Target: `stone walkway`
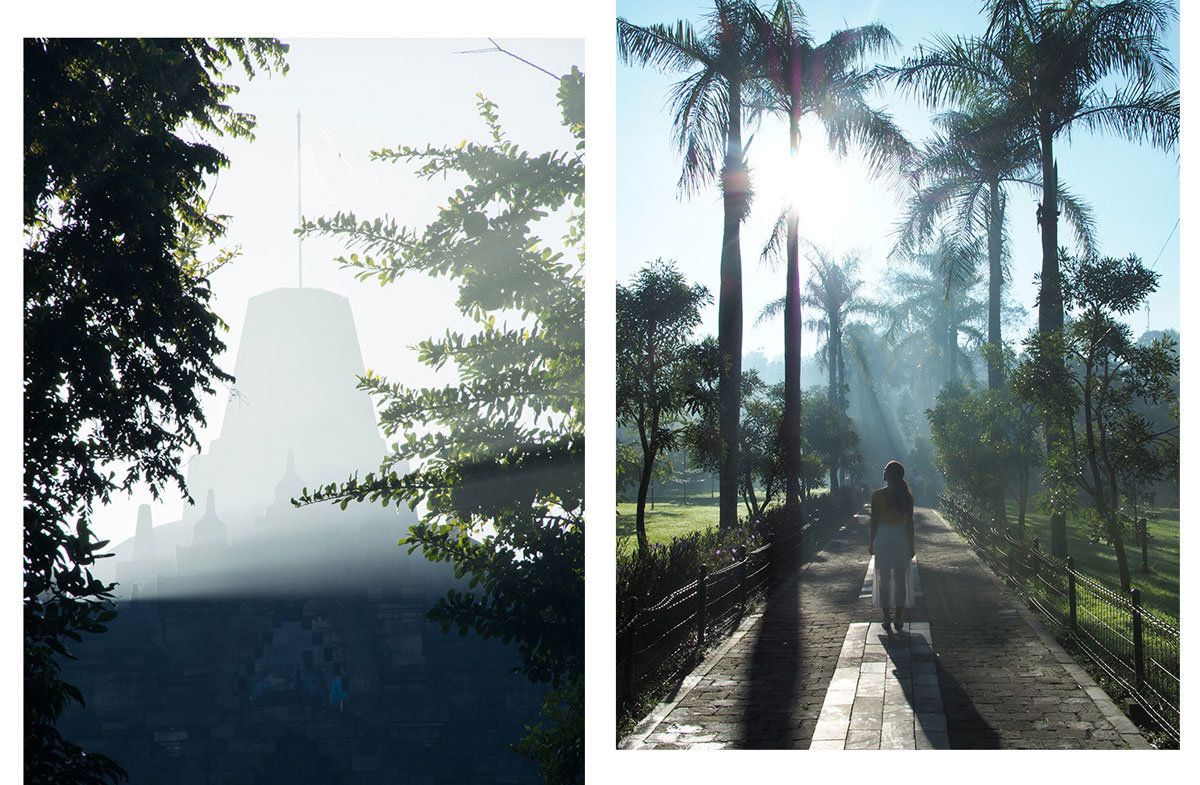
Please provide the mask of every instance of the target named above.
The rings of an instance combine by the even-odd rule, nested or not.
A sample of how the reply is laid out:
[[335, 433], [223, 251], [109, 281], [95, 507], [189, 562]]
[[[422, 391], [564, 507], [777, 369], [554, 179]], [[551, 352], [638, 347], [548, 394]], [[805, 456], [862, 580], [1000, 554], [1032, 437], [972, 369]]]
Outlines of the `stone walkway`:
[[623, 749], [765, 748], [778, 749], [932, 748], [937, 749], [1119, 749], [1150, 747], [1133, 725], [934, 511], [918, 507], [916, 518], [916, 547], [922, 589], [901, 633], [888, 638], [863, 586], [864, 571], [870, 560], [866, 517], [858, 515], [805, 568], [771, 593], [765, 604], [698, 666], [667, 701], [656, 707], [619, 745]]

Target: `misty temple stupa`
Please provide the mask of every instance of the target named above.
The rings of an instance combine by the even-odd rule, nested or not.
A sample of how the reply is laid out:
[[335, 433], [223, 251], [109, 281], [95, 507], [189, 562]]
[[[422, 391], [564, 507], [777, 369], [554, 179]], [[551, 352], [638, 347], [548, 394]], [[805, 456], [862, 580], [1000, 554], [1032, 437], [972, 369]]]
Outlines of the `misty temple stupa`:
[[97, 563], [97, 578], [118, 581], [118, 617], [104, 634], [87, 636], [63, 668], [66, 679], [80, 687], [87, 705], [65, 713], [60, 726], [68, 739], [118, 760], [130, 773], [130, 783], [265, 785], [269, 783], [530, 783], [538, 781], [536, 769], [508, 749], [535, 720], [542, 690], [512, 671], [519, 661], [514, 649], [470, 635], [445, 634], [425, 617], [430, 605], [452, 587], [463, 588], [446, 565], [433, 564], [397, 545], [416, 515], [374, 504], [292, 506], [300, 491], [377, 470], [385, 451], [369, 396], [355, 387], [364, 369], [349, 302], [340, 295], [314, 288], [279, 288], [250, 299], [234, 371], [235, 378], [219, 436], [186, 466], [187, 486], [195, 501], [179, 520], [153, 527], [148, 506], [140, 509], [135, 535]]

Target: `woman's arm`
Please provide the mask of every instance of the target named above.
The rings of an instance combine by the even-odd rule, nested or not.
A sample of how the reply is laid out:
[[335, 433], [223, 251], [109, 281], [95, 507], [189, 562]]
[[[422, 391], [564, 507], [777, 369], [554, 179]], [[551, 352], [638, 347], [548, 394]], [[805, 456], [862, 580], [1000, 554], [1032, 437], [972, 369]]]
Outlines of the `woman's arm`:
[[913, 511], [911, 510], [905, 514], [905, 529], [910, 546], [910, 558], [915, 557], [915, 541], [914, 518]]

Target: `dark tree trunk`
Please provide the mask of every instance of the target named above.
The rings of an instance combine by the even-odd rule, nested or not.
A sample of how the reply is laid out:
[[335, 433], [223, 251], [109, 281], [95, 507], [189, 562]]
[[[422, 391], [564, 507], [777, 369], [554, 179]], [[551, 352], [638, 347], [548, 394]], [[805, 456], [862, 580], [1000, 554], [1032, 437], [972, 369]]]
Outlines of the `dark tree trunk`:
[[[782, 429], [785, 482], [785, 514], [790, 526], [799, 526], [801, 441], [801, 385], [802, 304], [800, 298], [800, 277], [798, 251], [798, 208], [793, 206], [789, 208], [787, 220], [787, 262], [784, 316], [784, 404], [782, 418]], [[796, 155], [799, 142], [797, 119], [793, 116], [791, 120], [790, 141], [792, 156]]]
[[988, 326], [988, 342], [996, 353], [988, 357], [988, 385], [990, 390], [999, 390], [1003, 385], [1003, 371], [999, 353], [1002, 345], [1001, 320], [1002, 262], [1001, 244], [1003, 215], [1001, 211], [999, 185], [998, 179], [993, 177], [989, 185], [989, 214], [988, 237], [989, 275]]
[[720, 467], [720, 504], [719, 526], [723, 529], [734, 528], [737, 523], [738, 473], [743, 314], [740, 245], [740, 225], [745, 207], [745, 183], [743, 176], [740, 119], [741, 109], [739, 87], [735, 82], [730, 87], [729, 123], [723, 186], [724, 227], [720, 269], [718, 328], [718, 353], [721, 366], [718, 387], [720, 414], [719, 428], [723, 452]]
[[[834, 355], [835, 351], [833, 341], [832, 329], [826, 347], [828, 370], [828, 398], [831, 408], [836, 409], [838, 405], [837, 386], [837, 365]], [[835, 456], [831, 455], [828, 462], [828, 468], [830, 479], [830, 492], [836, 495], [840, 489], [838, 461]]]
[[636, 531], [639, 553], [645, 556], [649, 551], [648, 537], [646, 530], [645, 517], [648, 492], [650, 487], [654, 460], [654, 454], [646, 450], [644, 454], [642, 473], [639, 483], [635, 519]]
[[1112, 542], [1117, 563], [1122, 593], [1127, 595], [1131, 588], [1131, 575], [1122, 536], [1119, 527], [1113, 519], [1116, 515], [1111, 515], [1109, 519], [1109, 537]]
[[[1057, 219], [1058, 205], [1057, 168], [1053, 155], [1053, 134], [1047, 121], [1043, 121], [1041, 132], [1042, 171], [1043, 177], [1043, 200], [1041, 208], [1040, 224], [1042, 235], [1042, 264], [1039, 299], [1039, 333], [1045, 333], [1060, 330], [1063, 325], [1063, 309], [1057, 240]], [[1057, 558], [1065, 558], [1068, 552], [1065, 511], [1054, 511], [1050, 517], [1051, 540], [1051, 554]], [[1047, 455], [1053, 454], [1056, 444], [1055, 428], [1047, 421]]]

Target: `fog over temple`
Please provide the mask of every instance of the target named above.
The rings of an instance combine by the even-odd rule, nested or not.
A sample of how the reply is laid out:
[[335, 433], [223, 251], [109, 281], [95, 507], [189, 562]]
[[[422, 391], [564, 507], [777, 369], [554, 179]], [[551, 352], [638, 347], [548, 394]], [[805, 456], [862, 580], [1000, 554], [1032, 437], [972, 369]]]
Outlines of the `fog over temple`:
[[154, 526], [148, 505], [140, 509], [135, 535], [98, 562], [97, 578], [118, 581], [118, 615], [105, 634], [86, 636], [62, 671], [81, 690], [87, 704], [64, 712], [61, 726], [68, 737], [125, 765], [133, 783], [242, 783], [249, 785], [403, 782], [450, 783], [537, 782], [536, 769], [507, 749], [535, 719], [543, 690], [512, 670], [520, 661], [514, 648], [473, 635], [447, 635], [425, 615], [451, 585], [466, 588], [447, 564], [434, 564], [396, 544], [416, 518], [410, 510], [369, 504], [292, 506], [300, 491], [377, 470], [385, 451], [369, 396], [355, 387], [364, 369], [348, 299], [320, 289], [278, 288], [250, 299], [235, 366], [235, 381], [218, 438], [187, 465], [186, 478], [195, 503], [180, 520]]
[[[336, 556], [354, 562], [354, 555], [386, 558], [399, 568], [407, 567], [406, 552], [394, 545], [414, 518], [410, 512], [351, 504], [344, 512], [326, 505], [296, 509], [289, 501], [304, 489], [377, 470], [385, 451], [369, 396], [355, 387], [364, 369], [349, 301], [340, 295], [313, 288], [279, 288], [250, 298], [234, 371], [235, 379], [219, 434], [206, 452], [190, 459], [185, 476], [196, 505], [185, 505], [182, 520], [152, 527], [148, 508], [142, 508], [135, 537], [114, 547], [115, 558], [100, 561], [99, 577], [118, 580], [122, 597], [164, 593], [242, 589], [244, 580], [273, 583], [279, 570], [300, 571], [305, 578], [326, 580], [338, 571]], [[207, 579], [219, 575], [231, 583], [224, 587]], [[379, 547], [391, 543], [391, 553]]]

